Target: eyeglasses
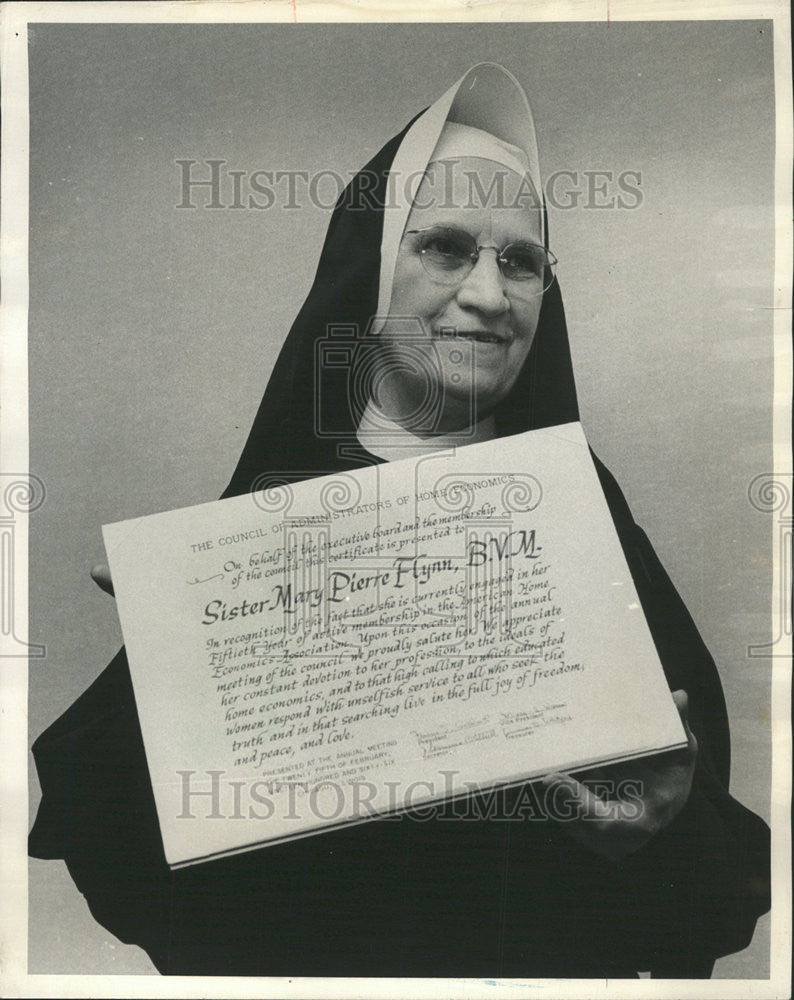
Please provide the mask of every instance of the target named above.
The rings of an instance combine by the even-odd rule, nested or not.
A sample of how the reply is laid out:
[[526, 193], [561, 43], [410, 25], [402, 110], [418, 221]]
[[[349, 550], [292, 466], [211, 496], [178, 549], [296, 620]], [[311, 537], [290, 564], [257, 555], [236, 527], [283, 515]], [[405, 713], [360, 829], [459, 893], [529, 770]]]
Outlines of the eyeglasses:
[[418, 246], [420, 259], [426, 271], [433, 281], [449, 285], [459, 284], [471, 273], [483, 250], [494, 250], [501, 275], [511, 284], [511, 289], [523, 297], [541, 294], [552, 284], [557, 258], [540, 245], [524, 241], [513, 242], [500, 249], [494, 246], [479, 246], [471, 233], [454, 228], [433, 226], [423, 229], [406, 231], [405, 235], [420, 235]]

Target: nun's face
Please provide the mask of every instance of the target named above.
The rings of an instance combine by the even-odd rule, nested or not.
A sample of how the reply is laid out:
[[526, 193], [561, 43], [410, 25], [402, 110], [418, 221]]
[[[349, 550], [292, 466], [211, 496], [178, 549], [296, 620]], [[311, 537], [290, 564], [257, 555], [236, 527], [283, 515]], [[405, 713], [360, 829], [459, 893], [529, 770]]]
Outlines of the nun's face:
[[[542, 298], [534, 288], [504, 278], [493, 250], [483, 249], [473, 267], [461, 280], [450, 283], [446, 275], [433, 275], [421, 254], [423, 233], [442, 231], [468, 234], [478, 247], [501, 249], [514, 242], [542, 243], [540, 211], [520, 197], [521, 179], [502, 165], [478, 158], [462, 158], [452, 171], [437, 163], [431, 165], [418, 191], [397, 256], [388, 321], [381, 332], [388, 360], [379, 395], [381, 405], [416, 433], [448, 432], [484, 419], [510, 391], [528, 355], [537, 326]], [[480, 193], [500, 190], [495, 184], [504, 185], [498, 200]], [[434, 412], [433, 427], [426, 427], [429, 402]], [[421, 414], [415, 427], [405, 420], [412, 414]], [[472, 175], [476, 174], [480, 183], [472, 185]]]

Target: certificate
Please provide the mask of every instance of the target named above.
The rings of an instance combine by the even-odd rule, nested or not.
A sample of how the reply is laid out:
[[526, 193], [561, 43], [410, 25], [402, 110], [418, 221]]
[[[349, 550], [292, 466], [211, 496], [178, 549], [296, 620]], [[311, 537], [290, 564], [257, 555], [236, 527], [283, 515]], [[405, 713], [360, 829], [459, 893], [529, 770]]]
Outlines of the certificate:
[[166, 856], [175, 867], [416, 808], [456, 805], [484, 791], [529, 783], [551, 772], [576, 770], [680, 748], [686, 740], [580, 425], [573, 423], [112, 524], [103, 527]]

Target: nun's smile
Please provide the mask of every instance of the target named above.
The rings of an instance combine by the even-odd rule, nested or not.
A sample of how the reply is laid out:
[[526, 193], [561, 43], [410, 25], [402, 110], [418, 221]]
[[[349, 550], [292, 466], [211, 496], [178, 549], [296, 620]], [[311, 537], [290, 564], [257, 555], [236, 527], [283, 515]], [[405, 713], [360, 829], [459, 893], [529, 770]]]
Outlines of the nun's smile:
[[[379, 397], [396, 420], [416, 412], [425, 413], [431, 396], [438, 423], [429, 431], [442, 433], [479, 423], [509, 394], [531, 348], [541, 308], [544, 270], [535, 281], [532, 270], [542, 243], [541, 215], [536, 206], [530, 207], [517, 196], [523, 179], [502, 165], [484, 159], [464, 157], [456, 163], [454, 172], [431, 162], [411, 210], [396, 260], [389, 317], [381, 332], [389, 361]], [[472, 198], [473, 191], [487, 196]], [[488, 198], [498, 189], [500, 196]]]

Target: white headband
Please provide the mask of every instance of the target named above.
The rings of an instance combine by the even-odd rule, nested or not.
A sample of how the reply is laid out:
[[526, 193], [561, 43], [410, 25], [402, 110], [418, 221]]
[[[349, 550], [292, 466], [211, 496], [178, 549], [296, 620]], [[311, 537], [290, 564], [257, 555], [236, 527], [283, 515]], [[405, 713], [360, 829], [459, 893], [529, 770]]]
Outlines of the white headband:
[[429, 162], [457, 159], [464, 157], [478, 157], [504, 165], [521, 176], [529, 176], [529, 162], [525, 151], [516, 146], [502, 140], [490, 133], [474, 127], [446, 120]]

